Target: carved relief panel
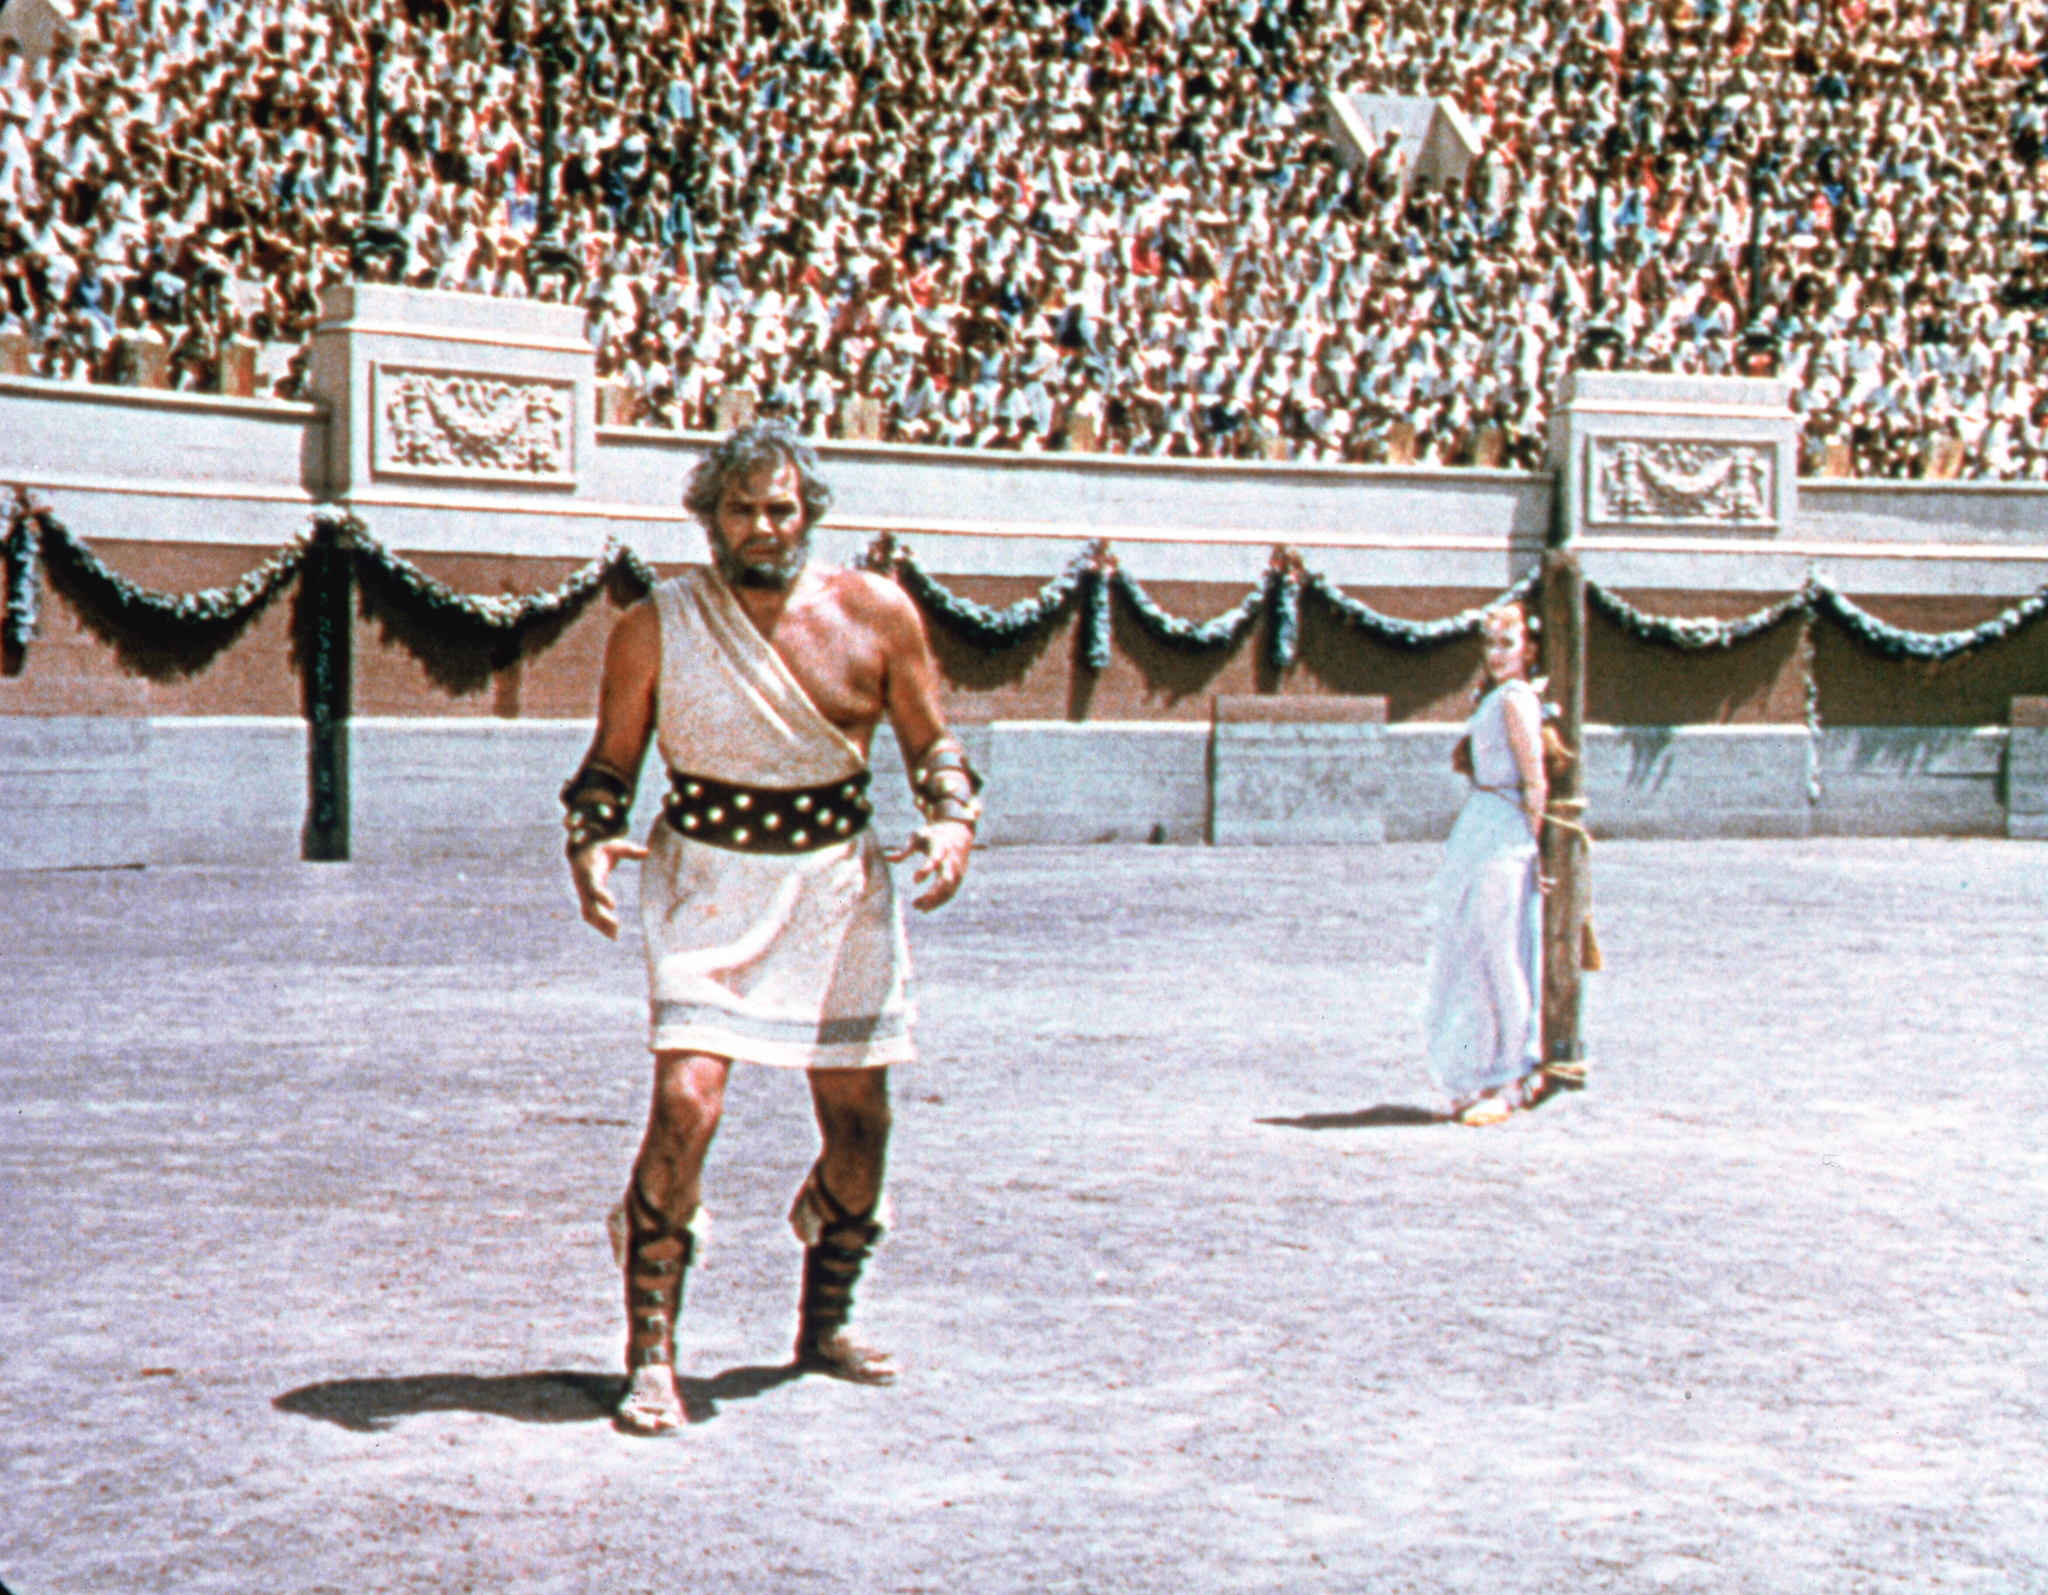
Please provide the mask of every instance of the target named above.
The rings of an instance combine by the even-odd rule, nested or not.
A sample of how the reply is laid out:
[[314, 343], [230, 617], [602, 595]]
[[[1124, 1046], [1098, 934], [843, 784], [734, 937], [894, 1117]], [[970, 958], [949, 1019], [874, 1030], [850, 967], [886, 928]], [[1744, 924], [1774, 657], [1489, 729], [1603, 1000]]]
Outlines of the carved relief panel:
[[1723, 531], [1762, 530], [1776, 527], [1778, 448], [1772, 443], [1597, 437], [1588, 441], [1586, 524], [1590, 527], [1676, 527]]
[[371, 464], [377, 475], [574, 487], [576, 384], [568, 381], [406, 368], [379, 363], [373, 370]]

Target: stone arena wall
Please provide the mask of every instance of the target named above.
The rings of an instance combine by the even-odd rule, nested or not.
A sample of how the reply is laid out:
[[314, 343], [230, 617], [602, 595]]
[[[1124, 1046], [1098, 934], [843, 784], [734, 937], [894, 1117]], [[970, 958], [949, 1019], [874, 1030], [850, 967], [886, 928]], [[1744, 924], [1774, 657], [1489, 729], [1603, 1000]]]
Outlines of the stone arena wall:
[[[384, 542], [457, 591], [506, 595], [550, 588], [616, 538], [659, 567], [702, 558], [702, 535], [677, 508], [682, 480], [710, 439], [579, 423], [573, 474], [557, 489], [366, 478], [344, 385], [319, 404], [294, 404], [0, 379], [0, 486], [22, 488], [132, 581], [169, 593], [226, 585], [302, 530], [316, 504], [345, 504]], [[1377, 609], [1425, 620], [1484, 602], [1531, 568], [1564, 505], [1549, 474], [1156, 461], [827, 444], [819, 449], [837, 497], [818, 538], [826, 558], [853, 559], [880, 533], [894, 534], [953, 592], [997, 607], [1030, 595], [1098, 537], [1170, 614], [1207, 619], [1235, 605], [1281, 545]], [[1633, 638], [1595, 612], [1587, 638], [1593, 828], [1603, 835], [2017, 834], [2033, 823], [2033, 728], [2013, 729], [2013, 701], [2048, 693], [2048, 626], [1934, 669], [1876, 657], [1824, 622], [1794, 622], [1730, 650], [1683, 653]], [[1354, 753], [1377, 773], [1343, 797], [1351, 833], [1422, 839], [1443, 833], [1460, 797], [1447, 754], [1478, 677], [1475, 640], [1410, 652], [1361, 637], [1311, 599], [1303, 601], [1298, 665], [1277, 671], [1256, 632], [1230, 654], [1190, 654], [1151, 639], [1119, 605], [1107, 669], [1086, 668], [1072, 612], [1021, 648], [989, 653], [932, 623], [952, 717], [979, 739], [996, 780], [990, 841], [1221, 840], [1318, 833], [1308, 813], [1234, 813], [1246, 789], [1229, 767], [1252, 744], [1213, 723], [1217, 699], [1334, 696], [1382, 703], [1351, 744], [1257, 749], [1313, 786]], [[0, 862], [168, 862], [214, 856], [224, 846], [295, 852], [305, 790], [304, 701], [289, 590], [224, 648], [202, 657], [151, 651], [46, 579], [37, 634], [0, 687]], [[553, 840], [553, 788], [581, 750], [616, 593], [507, 658], [459, 643], [359, 587], [350, 702], [355, 849], [493, 847], [513, 836]], [[1805, 481], [1771, 534], [1580, 535], [1586, 573], [1653, 613], [1727, 618], [1752, 611], [1821, 570], [1883, 620], [1924, 632], [1970, 627], [2048, 583], [2048, 491], [2006, 485]], [[405, 359], [423, 358], [393, 330], [423, 297], [387, 290], [379, 331]]]

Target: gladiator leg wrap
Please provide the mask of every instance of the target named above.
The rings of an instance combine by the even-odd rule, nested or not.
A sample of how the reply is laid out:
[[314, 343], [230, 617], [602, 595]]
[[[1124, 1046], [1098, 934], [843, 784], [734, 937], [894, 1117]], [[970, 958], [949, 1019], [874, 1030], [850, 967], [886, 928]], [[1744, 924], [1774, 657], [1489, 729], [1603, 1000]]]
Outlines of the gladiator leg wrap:
[[791, 1224], [806, 1245], [797, 1349], [800, 1361], [815, 1357], [819, 1345], [845, 1329], [852, 1314], [854, 1290], [867, 1260], [886, 1228], [885, 1200], [880, 1198], [864, 1213], [854, 1214], [828, 1192], [818, 1168], [814, 1166], [791, 1211]]
[[696, 1256], [699, 1224], [695, 1216], [689, 1225], [676, 1227], [643, 1196], [636, 1173], [627, 1190], [623, 1208], [624, 1253], [623, 1266], [628, 1327], [626, 1361], [629, 1372], [650, 1366], [674, 1366], [675, 1334], [682, 1303], [685, 1276]]

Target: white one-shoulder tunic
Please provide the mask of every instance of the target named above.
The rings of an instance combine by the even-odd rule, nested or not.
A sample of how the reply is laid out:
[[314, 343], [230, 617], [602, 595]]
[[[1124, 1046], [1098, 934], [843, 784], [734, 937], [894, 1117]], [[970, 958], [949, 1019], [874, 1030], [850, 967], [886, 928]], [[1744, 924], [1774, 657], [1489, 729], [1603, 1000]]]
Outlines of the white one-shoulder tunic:
[[[655, 823], [642, 876], [641, 910], [650, 980], [652, 1049], [695, 1051], [779, 1068], [883, 1067], [914, 1060], [907, 946], [890, 868], [872, 828], [813, 853], [766, 855], [729, 850], [684, 837], [664, 817]], [[867, 765], [859, 746], [824, 716], [714, 571], [694, 566], [653, 593], [662, 633], [657, 726], [658, 748], [671, 770], [759, 787], [810, 787], [859, 775]]]

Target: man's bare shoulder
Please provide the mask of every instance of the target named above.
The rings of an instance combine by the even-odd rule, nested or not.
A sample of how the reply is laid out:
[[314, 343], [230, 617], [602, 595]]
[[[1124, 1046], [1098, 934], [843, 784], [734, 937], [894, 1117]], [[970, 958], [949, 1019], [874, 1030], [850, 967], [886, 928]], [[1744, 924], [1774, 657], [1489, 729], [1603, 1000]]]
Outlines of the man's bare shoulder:
[[638, 660], [658, 657], [660, 645], [660, 621], [655, 603], [651, 597], [634, 603], [621, 614], [614, 624], [607, 650], [612, 657]]
[[922, 633], [922, 621], [915, 604], [895, 581], [870, 572], [837, 567], [819, 571], [832, 603], [855, 625], [892, 639]]

